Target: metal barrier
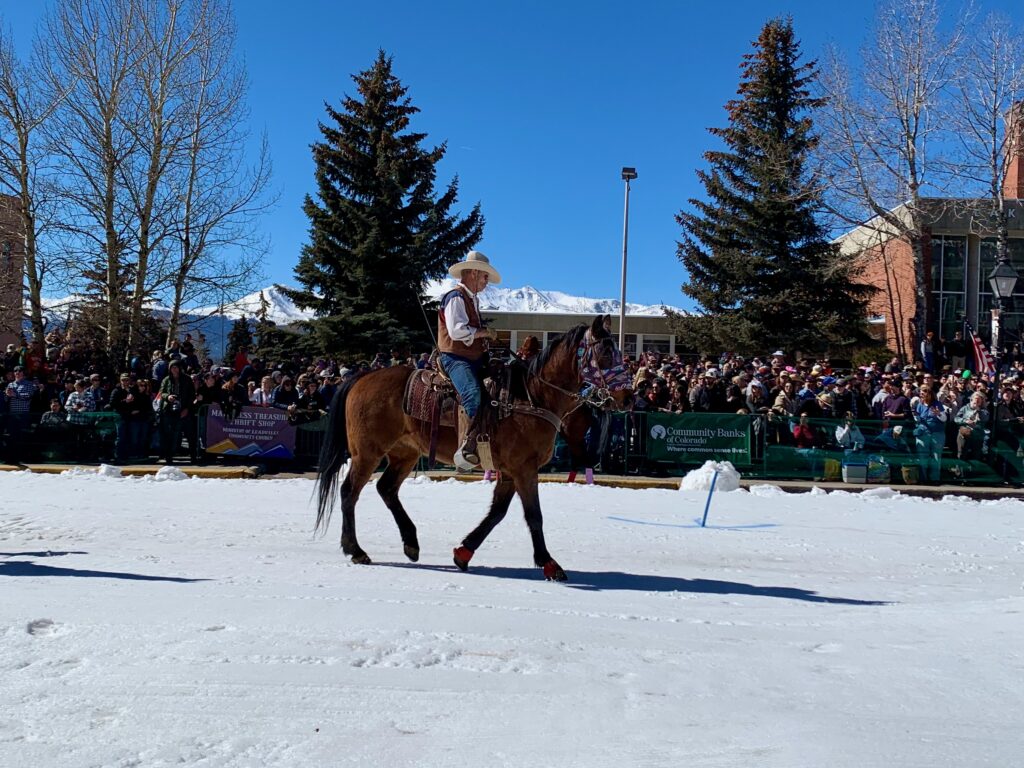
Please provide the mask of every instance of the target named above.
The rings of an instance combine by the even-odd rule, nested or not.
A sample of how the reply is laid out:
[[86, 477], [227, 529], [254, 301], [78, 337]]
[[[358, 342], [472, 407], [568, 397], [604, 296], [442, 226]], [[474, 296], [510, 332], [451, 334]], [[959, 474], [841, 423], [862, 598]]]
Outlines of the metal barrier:
[[[998, 423], [993, 436], [988, 429], [978, 430], [973, 438], [958, 446], [958, 428], [950, 417], [941, 444], [941, 460], [932, 468], [915, 433], [915, 422], [856, 420], [851, 425], [840, 419], [802, 419], [805, 429], [799, 441], [793, 433], [801, 418], [761, 415], [636, 412], [612, 415], [597, 465], [604, 474], [669, 476], [680, 475], [710, 459], [731, 461], [744, 476], [778, 479], [838, 480], [844, 476], [844, 467], [863, 467], [867, 481], [895, 483], [927, 481], [929, 470], [938, 470], [940, 481], [968, 484], [1024, 483], [1024, 426], [1016, 421]], [[14, 451], [19, 461], [60, 463], [109, 461], [113, 459], [120, 417], [111, 412], [81, 414], [79, 425], [66, 422], [41, 424], [39, 414], [16, 419], [7, 414], [0, 423], [8, 456]], [[312, 470], [317, 464], [327, 422], [325, 418], [296, 425], [292, 459], [268, 461], [275, 467]], [[565, 471], [571, 468], [570, 451], [559, 434], [551, 461], [543, 471]], [[149, 458], [157, 455], [158, 418], [145, 431], [144, 440]], [[194, 424], [203, 450], [208, 406], [199, 409]], [[229, 461], [265, 461], [241, 455], [224, 458]], [[426, 470], [425, 458], [417, 468]]]

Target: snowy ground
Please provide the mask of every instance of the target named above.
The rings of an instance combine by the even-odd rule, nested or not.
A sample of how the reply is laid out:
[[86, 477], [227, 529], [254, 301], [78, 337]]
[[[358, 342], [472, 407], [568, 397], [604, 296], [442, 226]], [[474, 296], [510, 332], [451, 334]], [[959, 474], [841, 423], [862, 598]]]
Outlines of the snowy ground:
[[549, 547], [573, 579], [569, 585], [545, 583], [531, 563], [529, 541], [517, 502], [465, 574], [455, 571], [449, 553], [482, 515], [490, 490], [483, 484], [408, 482], [402, 496], [420, 529], [421, 563], [405, 563], [392, 518], [371, 488], [359, 505], [359, 540], [378, 565], [350, 566], [337, 549], [338, 516], [327, 539], [312, 539], [311, 482], [125, 479], [7, 474], [0, 480], [0, 757], [4, 766], [40, 766], [606, 766], [830, 766], [1015, 766], [1024, 760], [1024, 505], [1016, 502], [930, 501], [874, 494], [786, 495], [767, 487], [716, 495], [707, 530], [698, 529], [703, 493], [542, 486]]

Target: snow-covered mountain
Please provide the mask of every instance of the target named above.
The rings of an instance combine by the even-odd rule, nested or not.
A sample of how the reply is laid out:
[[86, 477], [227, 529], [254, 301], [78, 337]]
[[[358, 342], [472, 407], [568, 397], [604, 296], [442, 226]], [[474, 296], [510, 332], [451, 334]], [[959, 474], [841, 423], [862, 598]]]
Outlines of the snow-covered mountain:
[[[217, 305], [186, 310], [180, 318], [181, 332], [204, 333], [209, 348], [216, 356], [223, 346], [233, 320], [244, 315], [253, 319], [260, 310], [262, 295], [268, 306], [267, 318], [280, 326], [287, 326], [312, 318], [312, 313], [298, 308], [276, 286], [270, 286], [221, 307]], [[530, 286], [519, 288], [506, 288], [490, 286], [481, 294], [481, 309], [486, 312], [546, 313], [590, 315], [603, 314], [618, 315], [619, 303], [616, 299], [597, 299], [574, 296], [562, 292], [540, 290]], [[44, 312], [47, 328], [64, 327], [71, 310], [81, 297], [70, 296], [59, 299], [46, 299]], [[627, 314], [635, 316], [662, 316], [665, 308], [681, 312], [678, 308], [627, 303]], [[429, 283], [424, 293], [436, 299], [457, 283], [452, 278]], [[158, 303], [152, 303], [147, 306], [156, 317], [167, 320], [171, 310]]]
[[[530, 286], [519, 288], [506, 288], [489, 286], [481, 294], [481, 310], [494, 312], [551, 313], [592, 315], [605, 313], [618, 314], [620, 301], [614, 299], [577, 297], [562, 292], [540, 290]], [[229, 319], [244, 315], [255, 316], [260, 309], [261, 293], [268, 304], [268, 318], [279, 325], [287, 325], [311, 318], [313, 313], [299, 308], [273, 285], [224, 306], [224, 313]], [[626, 314], [640, 316], [662, 316], [665, 308], [681, 312], [678, 308], [659, 305], [644, 305], [627, 303]], [[425, 294], [436, 299], [457, 283], [453, 278], [428, 283]], [[221, 310], [218, 305], [189, 311], [194, 316], [220, 316]]]
[[[618, 314], [620, 303], [617, 299], [579, 297], [556, 291], [547, 291], [528, 286], [520, 288], [507, 288], [488, 286], [480, 295], [481, 310], [529, 313], [593, 314]], [[662, 316], [665, 308], [681, 312], [678, 308], [661, 305], [641, 305], [626, 302], [626, 315]], [[429, 283], [425, 293], [436, 298], [456, 285], [457, 281], [451, 278]]]

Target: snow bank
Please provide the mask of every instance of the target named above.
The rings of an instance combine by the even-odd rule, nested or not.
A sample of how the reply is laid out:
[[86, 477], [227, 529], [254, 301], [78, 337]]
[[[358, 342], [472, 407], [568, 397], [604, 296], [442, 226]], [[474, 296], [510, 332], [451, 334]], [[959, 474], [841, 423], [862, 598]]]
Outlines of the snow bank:
[[703, 466], [688, 473], [681, 481], [680, 490], [685, 491], [697, 490], [702, 491], [710, 490], [715, 471], [719, 473], [715, 488], [719, 491], [734, 491], [739, 489], [740, 474], [729, 461], [719, 462], [707, 461]]
[[769, 498], [787, 495], [785, 491], [779, 486], [767, 484], [751, 486], [749, 490], [752, 495], [763, 498]]
[[90, 477], [96, 475], [96, 470], [91, 468], [75, 466], [61, 472], [60, 475], [64, 477]]
[[860, 495], [865, 498], [884, 499], [893, 499], [902, 495], [899, 492], [889, 487], [879, 487], [863, 491]]
[[105, 464], [101, 464], [96, 473], [99, 476], [110, 478], [122, 478], [123, 476], [122, 470], [118, 467]]
[[156, 474], [154, 479], [157, 481], [179, 481], [188, 479], [188, 475], [178, 468], [173, 466], [164, 466]]

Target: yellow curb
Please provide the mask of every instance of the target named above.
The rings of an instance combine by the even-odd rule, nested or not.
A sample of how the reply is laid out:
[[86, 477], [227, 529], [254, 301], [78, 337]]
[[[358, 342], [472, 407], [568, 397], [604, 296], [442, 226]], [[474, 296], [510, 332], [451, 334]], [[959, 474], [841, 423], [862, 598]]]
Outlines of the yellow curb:
[[23, 468], [17, 465], [0, 464], [0, 472], [23, 471]]
[[[195, 477], [213, 479], [251, 479], [259, 477], [260, 473], [258, 468], [245, 466], [231, 467], [216, 467], [185, 465], [172, 465], [190, 477]], [[45, 474], [59, 474], [67, 470], [75, 468], [85, 471], [94, 471], [98, 469], [98, 465], [76, 465], [28, 464], [21, 467], [34, 473]], [[164, 466], [160, 465], [131, 465], [117, 467], [123, 476], [137, 476], [154, 475]]]

